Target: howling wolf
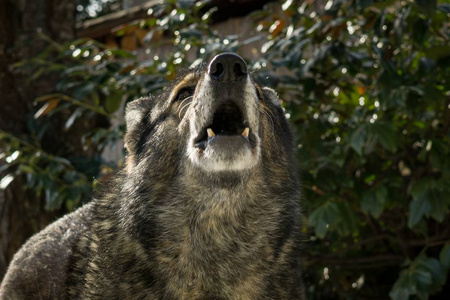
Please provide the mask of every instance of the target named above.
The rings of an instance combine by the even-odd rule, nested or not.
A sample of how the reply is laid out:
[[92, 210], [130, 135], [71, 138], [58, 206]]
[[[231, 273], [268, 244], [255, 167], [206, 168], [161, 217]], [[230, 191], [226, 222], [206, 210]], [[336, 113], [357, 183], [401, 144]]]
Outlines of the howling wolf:
[[215, 56], [210, 63], [185, 72], [158, 96], [138, 99], [128, 104], [126, 111], [127, 130], [125, 144], [128, 153], [124, 167], [99, 198], [52, 224], [29, 240], [15, 256], [1, 285], [0, 298], [5, 299], [296, 299], [304, 299], [304, 295], [300, 267], [300, 196], [293, 142], [289, 126], [276, 93], [268, 88], [259, 86], [252, 78], [243, 59], [231, 52]]

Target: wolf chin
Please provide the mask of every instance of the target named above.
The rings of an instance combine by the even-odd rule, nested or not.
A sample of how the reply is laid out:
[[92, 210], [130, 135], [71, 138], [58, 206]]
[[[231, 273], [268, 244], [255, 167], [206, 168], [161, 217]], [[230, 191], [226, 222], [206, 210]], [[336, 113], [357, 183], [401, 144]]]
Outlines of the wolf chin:
[[185, 72], [157, 97], [142, 98], [129, 103], [126, 109], [127, 133], [124, 140], [128, 154], [125, 165], [103, 195], [69, 215], [57, 221], [30, 239], [15, 256], [1, 285], [0, 299], [259, 299], [304, 299], [300, 265], [300, 194], [291, 131], [275, 91], [255, 84], [243, 59], [234, 54], [226, 53], [217, 56], [208, 64]]

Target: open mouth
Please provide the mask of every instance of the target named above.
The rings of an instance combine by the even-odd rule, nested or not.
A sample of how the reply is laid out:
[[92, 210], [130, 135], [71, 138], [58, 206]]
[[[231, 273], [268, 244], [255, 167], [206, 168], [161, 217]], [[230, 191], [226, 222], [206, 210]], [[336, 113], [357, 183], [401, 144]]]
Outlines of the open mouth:
[[194, 142], [195, 147], [204, 150], [210, 141], [225, 136], [236, 136], [237, 138], [241, 138], [248, 142], [253, 149], [256, 145], [256, 140], [254, 135], [249, 127], [248, 122], [244, 118], [241, 110], [236, 103], [230, 101], [218, 107], [214, 115], [211, 123], [204, 128]]

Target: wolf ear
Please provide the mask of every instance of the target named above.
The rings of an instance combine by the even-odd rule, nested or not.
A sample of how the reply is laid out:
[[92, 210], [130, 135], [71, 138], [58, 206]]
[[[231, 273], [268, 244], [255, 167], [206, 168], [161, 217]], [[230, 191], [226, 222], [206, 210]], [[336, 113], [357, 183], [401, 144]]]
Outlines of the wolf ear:
[[146, 113], [149, 113], [147, 108], [149, 100], [148, 98], [141, 98], [128, 103], [125, 110], [125, 119], [127, 128], [125, 138], [124, 140], [126, 149], [130, 153], [132, 153], [134, 148], [138, 134], [141, 125]]
[[262, 89], [264, 97], [266, 99], [270, 101], [277, 106], [281, 106], [281, 102], [276, 91], [272, 89], [267, 87], [263, 87]]
[[138, 99], [128, 103], [125, 110], [125, 119], [127, 128], [127, 132], [131, 131], [135, 126], [141, 122], [143, 118], [146, 111], [146, 109], [145, 102], [149, 99], [145, 98], [142, 98]]

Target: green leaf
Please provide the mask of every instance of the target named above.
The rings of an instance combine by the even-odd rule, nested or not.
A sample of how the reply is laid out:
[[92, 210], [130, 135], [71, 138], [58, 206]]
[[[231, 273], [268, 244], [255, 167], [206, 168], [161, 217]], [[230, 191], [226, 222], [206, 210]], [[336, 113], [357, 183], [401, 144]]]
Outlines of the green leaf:
[[416, 3], [419, 7], [421, 12], [422, 12], [429, 17], [431, 17], [435, 14], [437, 7], [437, 0], [415, 0]]
[[450, 151], [449, 146], [444, 142], [440, 140], [436, 139], [431, 139], [430, 141], [431, 149], [429, 149], [429, 158], [431, 163], [434, 168], [439, 169], [445, 169], [446, 167], [445, 161], [448, 160], [448, 155]]
[[358, 9], [361, 10], [362, 10], [372, 5], [373, 1], [374, 0], [357, 0], [356, 3]]
[[423, 44], [426, 38], [428, 32], [428, 28], [429, 26], [427, 20], [425, 20], [421, 18], [420, 18], [414, 23], [413, 28], [413, 37], [415, 41], [416, 42], [421, 45]]
[[310, 225], [311, 226], [315, 228], [315, 234], [320, 238], [324, 238], [327, 230], [328, 224], [325, 219], [324, 217], [324, 213], [325, 207], [321, 206], [311, 213], [308, 220]]
[[431, 206], [430, 216], [434, 218], [436, 221], [441, 222], [443, 221], [448, 212], [449, 200], [448, 192], [446, 191], [442, 191], [435, 188], [428, 190], [427, 196], [429, 197], [429, 201]]
[[399, 278], [394, 285], [389, 295], [390, 295], [391, 299], [409, 299], [410, 296], [416, 295], [420, 298], [427, 298], [432, 294], [438, 292], [446, 282], [446, 274], [443, 266], [436, 258], [430, 258], [425, 255], [419, 255], [412, 263], [408, 263], [405, 270], [401, 271]]
[[[397, 107], [395, 106], [400, 106], [404, 107], [408, 98], [410, 90], [408, 87], [402, 86], [401, 86], [397, 88], [392, 86], [392, 84], [387, 87], [387, 89], [388, 89], [386, 101], [385, 105], [390, 108]], [[401, 83], [401, 79], [397, 79], [398, 75], [396, 74], [391, 74], [391, 80], [394, 81], [398, 81], [400, 85]]]
[[392, 289], [389, 294], [390, 298], [394, 300], [408, 300], [410, 296], [416, 294], [417, 290], [417, 288], [415, 284], [415, 281], [410, 271], [409, 270], [405, 270], [400, 273], [399, 279], [395, 282], [395, 283]]
[[450, 56], [450, 46], [446, 45], [439, 45], [435, 46], [432, 46], [428, 48], [424, 49], [424, 51], [427, 56], [428, 57], [435, 60], [439, 60]]
[[338, 203], [337, 205], [338, 211], [338, 215], [334, 217], [336, 218], [336, 222], [332, 225], [332, 229], [336, 229], [341, 236], [345, 236], [353, 234], [358, 232], [358, 219], [354, 211], [351, 206], [346, 203]]
[[114, 55], [118, 57], [125, 58], [135, 59], [136, 57], [137, 56], [127, 51], [119, 49], [109, 49], [108, 51], [112, 53]]
[[84, 108], [80, 107], [78, 107], [67, 120], [64, 127], [66, 130], [70, 128], [73, 124], [76, 119], [81, 116], [84, 110]]
[[387, 187], [383, 185], [379, 185], [379, 186], [373, 189], [367, 191], [363, 193], [361, 201], [361, 207], [364, 212], [372, 214], [375, 218], [379, 218], [383, 210], [383, 207], [387, 199], [388, 193]]
[[309, 217], [309, 222], [310, 226], [314, 227], [317, 237], [324, 238], [328, 229], [336, 230], [340, 235], [345, 236], [357, 232], [358, 219], [355, 213], [351, 207], [346, 203], [336, 202], [329, 200], [312, 212]]
[[449, 271], [450, 267], [450, 243], [448, 243], [444, 245], [444, 246], [441, 250], [439, 257], [441, 263], [446, 270]]
[[191, 38], [200, 39], [202, 36], [202, 32], [199, 30], [195, 28], [187, 28], [179, 31], [181, 36], [187, 38]]
[[60, 101], [59, 99], [55, 99], [46, 103], [35, 113], [34, 118], [37, 119], [49, 113], [57, 107]]
[[390, 123], [384, 122], [378, 122], [374, 124], [375, 133], [377, 137], [378, 140], [384, 148], [392, 152], [395, 152], [397, 148], [397, 138], [396, 129], [394, 125]]
[[362, 124], [359, 128], [354, 131], [350, 139], [350, 145], [361, 157], [363, 153], [362, 150], [367, 138], [366, 126]]
[[187, 9], [193, 6], [194, 6], [196, 1], [192, 0], [180, 0], [176, 2], [178, 3], [178, 4], [181, 9]]
[[118, 90], [111, 90], [105, 102], [105, 108], [108, 113], [113, 113], [119, 109], [122, 101], [122, 94], [121, 90], [117, 89]]
[[448, 184], [442, 184], [441, 181], [430, 178], [424, 178], [415, 182], [410, 186], [409, 191], [413, 198], [410, 204], [410, 211], [408, 225], [411, 228], [415, 226], [424, 216], [433, 218], [439, 222], [443, 221], [449, 210], [450, 202], [450, 197], [448, 197]]
[[446, 273], [444, 268], [440, 261], [434, 258], [430, 258], [422, 255], [414, 262], [414, 266], [416, 270], [416, 276], [418, 283], [418, 287], [426, 291], [431, 294], [440, 290], [440, 289], [445, 283], [446, 277]]
[[438, 9], [447, 14], [450, 14], [450, 4], [446, 4], [447, 3], [443, 4], [440, 4], [438, 7]]
[[426, 192], [424, 192], [416, 197], [411, 201], [409, 211], [408, 226], [411, 228], [415, 226], [421, 220], [423, 216], [428, 215], [430, 214], [431, 208], [430, 204], [427, 199]]
[[35, 172], [35, 171], [31, 166], [22, 164], [19, 167], [19, 171], [22, 173], [27, 173], [34, 174]]
[[98, 88], [95, 83], [89, 82], [88, 83], [78, 86], [80, 87], [75, 88], [73, 93], [75, 98], [78, 100], [82, 101], [86, 99], [89, 94], [90, 94]]
[[331, 201], [327, 201], [311, 213], [308, 220], [310, 225], [315, 228], [316, 235], [320, 238], [324, 238], [326, 234], [328, 228], [331, 224], [335, 223], [338, 215], [338, 210], [337, 203]]
[[60, 204], [58, 200], [58, 191], [53, 188], [54, 187], [50, 187], [45, 190], [45, 209], [48, 211], [52, 211], [58, 209], [60, 206]]
[[7, 175], [3, 177], [0, 181], [0, 190], [3, 190], [7, 188], [10, 183], [14, 180], [14, 176], [10, 174], [7, 174]]

